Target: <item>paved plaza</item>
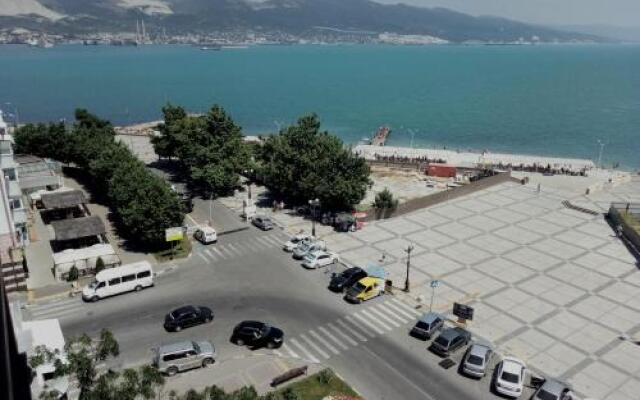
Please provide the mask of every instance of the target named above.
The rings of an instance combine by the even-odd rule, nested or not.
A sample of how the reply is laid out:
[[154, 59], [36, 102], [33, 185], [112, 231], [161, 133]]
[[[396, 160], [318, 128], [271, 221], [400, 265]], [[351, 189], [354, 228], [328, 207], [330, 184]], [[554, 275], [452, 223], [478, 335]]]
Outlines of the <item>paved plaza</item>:
[[435, 293], [434, 308], [450, 313], [453, 301], [467, 303], [475, 308], [475, 319], [469, 326], [475, 335], [491, 341], [504, 353], [522, 357], [533, 370], [566, 380], [580, 393], [588, 397], [610, 400], [635, 400], [640, 389], [640, 348], [632, 340], [640, 340], [640, 274], [636, 261], [603, 218], [567, 209], [560, 202], [568, 200], [599, 210], [607, 209], [609, 201], [640, 201], [640, 187], [635, 180], [589, 197], [582, 192], [543, 186], [539, 194], [536, 185], [501, 184], [465, 197], [397, 218], [371, 223], [362, 230], [351, 234], [323, 232], [329, 247], [339, 252], [344, 260], [357, 265], [379, 263], [382, 256], [395, 286], [403, 287], [405, 276], [407, 244], [412, 244], [411, 296], [428, 303], [431, 296], [430, 281], [437, 278], [442, 283]]

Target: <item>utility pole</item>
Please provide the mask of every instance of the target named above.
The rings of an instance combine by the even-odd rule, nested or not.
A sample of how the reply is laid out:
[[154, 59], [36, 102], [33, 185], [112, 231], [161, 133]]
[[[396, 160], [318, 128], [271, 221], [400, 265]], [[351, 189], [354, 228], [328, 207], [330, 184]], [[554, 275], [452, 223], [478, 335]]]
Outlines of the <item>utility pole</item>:
[[404, 290], [406, 293], [410, 292], [410, 268], [411, 252], [413, 251], [414, 247], [414, 246], [410, 244], [405, 250], [407, 254], [406, 273], [405, 287]]
[[440, 286], [440, 281], [438, 280], [433, 280], [430, 282], [430, 286], [432, 289], [432, 293], [430, 302], [429, 311], [430, 312], [432, 311], [433, 301], [434, 301], [435, 289]]
[[308, 202], [312, 209], [312, 236], [315, 237], [316, 235], [316, 208], [320, 206], [320, 200], [316, 198], [316, 199], [312, 200], [308, 200], [310, 201]]

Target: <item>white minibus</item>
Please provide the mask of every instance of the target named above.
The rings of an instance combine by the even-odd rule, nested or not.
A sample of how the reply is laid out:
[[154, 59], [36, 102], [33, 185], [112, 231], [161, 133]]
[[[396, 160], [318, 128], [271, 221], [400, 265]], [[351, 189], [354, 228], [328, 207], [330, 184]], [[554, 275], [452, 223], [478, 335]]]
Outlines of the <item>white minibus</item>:
[[139, 291], [146, 287], [153, 286], [153, 271], [150, 263], [146, 261], [142, 261], [100, 271], [96, 276], [94, 281], [82, 289], [82, 298], [86, 301], [96, 301], [106, 297], [131, 291]]

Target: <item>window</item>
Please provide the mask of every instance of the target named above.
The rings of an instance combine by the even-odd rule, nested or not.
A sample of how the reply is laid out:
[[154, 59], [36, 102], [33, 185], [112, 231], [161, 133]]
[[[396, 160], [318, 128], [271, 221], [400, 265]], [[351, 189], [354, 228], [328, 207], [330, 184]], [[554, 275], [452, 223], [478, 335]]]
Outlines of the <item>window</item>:
[[119, 277], [117, 278], [116, 278], [109, 280], [109, 286], [111, 286], [116, 285], [121, 283], [121, 278]]
[[149, 270], [145, 271], [144, 271], [137, 274], [137, 279], [144, 278], [151, 276], [151, 271]]
[[166, 354], [168, 355], [163, 356], [163, 361], [170, 361], [179, 360], [187, 357], [187, 353], [183, 352], [179, 352], [181, 353]]
[[15, 209], [21, 209], [22, 207], [21, 200], [19, 199], [10, 199], [10, 206], [12, 210]]
[[134, 281], [136, 278], [135, 274], [131, 274], [122, 277], [122, 281], [123, 283], [126, 282]]
[[104, 288], [106, 285], [107, 284], [103, 281], [101, 281], [97, 286], [98, 290], [100, 288]]

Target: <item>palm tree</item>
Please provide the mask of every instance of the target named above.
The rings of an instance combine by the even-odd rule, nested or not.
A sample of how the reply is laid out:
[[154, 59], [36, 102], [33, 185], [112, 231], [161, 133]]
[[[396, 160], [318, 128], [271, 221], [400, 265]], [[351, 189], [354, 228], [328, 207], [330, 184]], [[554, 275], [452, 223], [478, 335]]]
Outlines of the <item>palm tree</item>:
[[377, 194], [373, 203], [373, 207], [376, 211], [377, 218], [387, 218], [391, 216], [393, 212], [397, 209], [398, 205], [398, 200], [393, 198], [393, 194], [388, 190], [390, 189], [386, 188]]

